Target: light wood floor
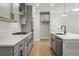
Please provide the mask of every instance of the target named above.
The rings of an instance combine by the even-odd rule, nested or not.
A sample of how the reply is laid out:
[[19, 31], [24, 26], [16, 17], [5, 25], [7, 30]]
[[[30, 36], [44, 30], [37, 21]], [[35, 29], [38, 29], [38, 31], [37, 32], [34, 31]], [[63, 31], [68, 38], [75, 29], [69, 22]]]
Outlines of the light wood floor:
[[47, 40], [41, 40], [38, 42], [34, 42], [30, 55], [31, 56], [54, 56], [54, 52], [53, 54], [51, 50], [49, 47], [49, 41]]

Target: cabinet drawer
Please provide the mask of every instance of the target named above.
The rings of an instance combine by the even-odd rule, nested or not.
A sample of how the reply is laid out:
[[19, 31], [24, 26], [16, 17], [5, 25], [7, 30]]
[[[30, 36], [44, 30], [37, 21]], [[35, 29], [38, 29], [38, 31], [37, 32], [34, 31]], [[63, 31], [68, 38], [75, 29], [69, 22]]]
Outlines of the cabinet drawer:
[[30, 34], [26, 39], [27, 42], [31, 42], [32, 36]]
[[30, 34], [27, 38], [27, 39], [31, 39], [32, 37]]
[[24, 40], [23, 40], [17, 44], [14, 48], [14, 54], [18, 51], [19, 51], [24, 48]]

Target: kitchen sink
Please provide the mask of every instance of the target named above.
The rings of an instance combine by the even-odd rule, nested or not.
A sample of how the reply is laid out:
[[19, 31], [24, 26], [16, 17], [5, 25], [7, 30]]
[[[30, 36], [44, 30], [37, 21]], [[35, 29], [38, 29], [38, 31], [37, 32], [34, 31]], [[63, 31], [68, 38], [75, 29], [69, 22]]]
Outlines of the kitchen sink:
[[57, 35], [65, 35], [62, 33], [54, 33]]

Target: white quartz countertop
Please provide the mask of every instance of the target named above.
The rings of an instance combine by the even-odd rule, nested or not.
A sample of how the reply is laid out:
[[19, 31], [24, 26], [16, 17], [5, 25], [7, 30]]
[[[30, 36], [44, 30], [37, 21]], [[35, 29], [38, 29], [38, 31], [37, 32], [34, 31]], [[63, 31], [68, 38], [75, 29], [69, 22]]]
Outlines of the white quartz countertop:
[[31, 32], [25, 35], [10, 35], [4, 36], [0, 36], [0, 46], [14, 46], [22, 40], [31, 34]]
[[[70, 33], [68, 32], [65, 35], [58, 35], [54, 33], [58, 33], [58, 32], [51, 32], [51, 34], [53, 34], [63, 39], [79, 39], [79, 34], [76, 34], [76, 33]], [[60, 33], [60, 32], [59, 33]]]

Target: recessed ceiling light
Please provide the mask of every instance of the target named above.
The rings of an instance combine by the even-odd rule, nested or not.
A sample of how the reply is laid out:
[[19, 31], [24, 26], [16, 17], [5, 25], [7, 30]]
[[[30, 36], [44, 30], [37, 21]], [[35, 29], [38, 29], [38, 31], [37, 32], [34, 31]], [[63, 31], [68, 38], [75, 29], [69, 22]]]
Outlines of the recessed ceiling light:
[[68, 15], [65, 14], [61, 16], [63, 16], [64, 17]]
[[19, 6], [19, 3], [15, 3], [16, 6]]
[[49, 4], [52, 6], [54, 6], [54, 3]]
[[39, 3], [36, 3], [37, 8], [39, 5]]
[[79, 8], [75, 8], [77, 9], [73, 9], [72, 11], [79, 11]]

